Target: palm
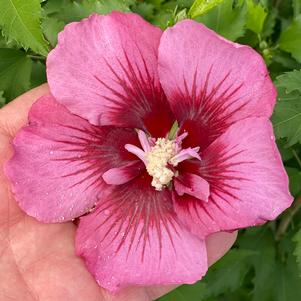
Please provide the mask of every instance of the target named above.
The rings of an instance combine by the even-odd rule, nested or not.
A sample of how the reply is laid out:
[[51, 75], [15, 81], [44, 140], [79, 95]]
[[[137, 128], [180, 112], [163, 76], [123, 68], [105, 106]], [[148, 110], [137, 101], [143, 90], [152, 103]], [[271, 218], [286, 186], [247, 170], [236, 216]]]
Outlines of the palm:
[[[114, 300], [119, 301], [126, 300], [149, 301], [172, 289], [167, 287], [129, 288], [114, 297], [100, 288], [86, 269], [81, 259], [76, 256], [74, 250], [74, 240], [76, 227], [72, 222], [61, 224], [43, 224], [24, 214], [19, 208], [13, 198], [8, 181], [5, 177], [3, 170], [4, 162], [8, 160], [11, 155], [11, 141], [17, 130], [26, 123], [28, 109], [35, 99], [48, 92], [48, 87], [44, 85], [23, 95], [19, 99], [0, 111], [0, 233], [0, 271], [1, 275], [0, 300], [37, 300], [41, 301], [52, 300], [63, 300], [68, 301], [87, 300], [91, 301]], [[209, 263], [214, 262], [225, 253], [232, 244], [235, 238], [235, 234], [220, 233], [207, 239]]]

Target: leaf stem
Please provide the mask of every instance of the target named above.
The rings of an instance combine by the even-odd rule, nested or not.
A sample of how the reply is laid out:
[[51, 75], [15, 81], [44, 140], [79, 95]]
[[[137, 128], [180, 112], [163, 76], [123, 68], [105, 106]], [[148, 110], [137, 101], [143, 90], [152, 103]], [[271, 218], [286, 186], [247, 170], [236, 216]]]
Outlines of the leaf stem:
[[283, 0], [276, 0], [275, 2], [275, 6], [277, 9], [280, 5], [282, 1]]
[[300, 4], [299, 0], [295, 0], [293, 1], [294, 13], [294, 18], [297, 18], [300, 12]]
[[27, 54], [27, 57], [38, 60], [46, 60], [46, 57], [38, 55]]
[[275, 237], [277, 241], [281, 240], [281, 239], [286, 232], [294, 216], [298, 213], [299, 209], [301, 209], [301, 196], [299, 196], [295, 201], [292, 207], [288, 210], [286, 215], [282, 220], [280, 223], [276, 232], [276, 236]]

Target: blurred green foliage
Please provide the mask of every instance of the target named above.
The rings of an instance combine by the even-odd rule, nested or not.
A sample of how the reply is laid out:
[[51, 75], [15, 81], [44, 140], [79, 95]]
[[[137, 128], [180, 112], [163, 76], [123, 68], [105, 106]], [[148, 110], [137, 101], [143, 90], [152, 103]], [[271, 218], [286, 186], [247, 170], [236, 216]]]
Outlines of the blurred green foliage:
[[191, 18], [203, 23], [225, 37], [239, 43], [250, 45], [263, 56], [278, 90], [278, 101], [272, 119], [281, 155], [290, 180], [290, 189], [295, 198], [294, 205], [275, 221], [266, 224], [262, 226], [240, 231], [236, 244], [228, 254], [211, 268], [203, 280], [193, 285], [185, 285], [159, 299], [162, 301], [245, 301], [301, 301], [301, 139], [301, 0], [147, 0], [0, 0], [0, 107], [25, 91], [46, 81], [45, 62], [47, 54], [57, 44], [57, 35], [67, 23], [80, 20], [93, 12], [104, 14], [113, 10], [132, 11], [141, 15], [147, 20], [163, 29], [185, 18]]

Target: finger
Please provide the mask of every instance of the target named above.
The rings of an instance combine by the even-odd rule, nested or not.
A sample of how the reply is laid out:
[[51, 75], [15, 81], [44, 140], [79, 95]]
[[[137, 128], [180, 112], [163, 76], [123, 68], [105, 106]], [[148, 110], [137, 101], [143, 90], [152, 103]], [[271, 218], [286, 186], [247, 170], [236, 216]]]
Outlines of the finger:
[[0, 184], [0, 210], [1, 216], [7, 216], [6, 212], [9, 204], [10, 208], [9, 213], [14, 216], [17, 215], [18, 217], [22, 213], [15, 202], [6, 203], [10, 200], [9, 186], [8, 181], [4, 173], [3, 167], [5, 162], [9, 159], [12, 153], [11, 142], [12, 137], [14, 136], [19, 129], [21, 127], [27, 123], [27, 118], [28, 112], [31, 106], [37, 99], [43, 95], [47, 94], [49, 91], [48, 85], [45, 84], [31, 90], [20, 96], [11, 102], [0, 110]]
[[20, 220], [24, 214], [15, 201], [12, 201], [12, 196], [10, 190], [10, 185], [8, 180], [4, 172], [4, 165], [12, 155], [11, 141], [11, 137], [7, 134], [3, 133], [2, 134], [0, 130], [0, 217], [1, 215], [0, 222], [0, 230], [4, 225], [8, 226], [9, 224], [8, 220], [12, 220], [16, 222]]
[[49, 93], [49, 89], [48, 84], [44, 84], [40, 86], [33, 89], [18, 97], [0, 110], [0, 129], [11, 136], [15, 136], [16, 132], [24, 125], [27, 123], [28, 112], [33, 103], [39, 98], [45, 94]]

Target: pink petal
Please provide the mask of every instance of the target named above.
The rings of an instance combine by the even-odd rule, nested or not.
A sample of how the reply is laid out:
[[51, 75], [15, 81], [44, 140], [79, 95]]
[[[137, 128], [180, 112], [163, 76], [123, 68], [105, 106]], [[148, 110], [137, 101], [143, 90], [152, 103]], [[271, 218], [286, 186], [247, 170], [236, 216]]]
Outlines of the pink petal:
[[145, 170], [144, 164], [140, 161], [133, 161], [126, 165], [121, 167], [118, 167], [110, 169], [103, 174], [102, 177], [105, 182], [110, 185], [120, 185], [128, 182], [133, 179], [141, 173], [144, 168]]
[[[145, 129], [147, 127], [149, 131], [166, 133], [170, 129], [173, 119], [169, 106], [159, 83], [157, 71], [157, 54], [159, 42], [162, 33], [160, 29], [148, 23], [136, 14], [114, 12], [105, 16], [94, 14], [80, 22], [72, 23], [66, 26], [63, 32], [59, 34], [58, 45], [49, 55], [47, 61], [47, 76], [51, 91], [58, 101], [64, 105], [72, 112], [88, 120], [94, 125], [114, 125]], [[164, 122], [164, 128], [154, 121], [159, 115]]]
[[190, 195], [200, 200], [207, 202], [210, 192], [210, 188], [208, 182], [201, 177], [197, 175], [188, 173], [184, 173], [179, 177], [174, 179], [174, 183], [175, 189], [178, 195], [182, 197], [185, 193], [186, 194]]
[[72, 219], [83, 214], [93, 207], [107, 192], [109, 188], [102, 180], [102, 173], [121, 164], [126, 164], [137, 159], [124, 149], [125, 142], [138, 143], [137, 135], [134, 130], [119, 129], [111, 127], [98, 127], [90, 125], [86, 120], [71, 114], [61, 105], [56, 102], [53, 97], [49, 95], [41, 98], [33, 105], [29, 114], [29, 125], [22, 128], [13, 141], [14, 155], [5, 167], [12, 184], [12, 189], [19, 204], [26, 213], [44, 222], [54, 222]]
[[202, 277], [207, 269], [207, 255], [204, 241], [191, 234], [178, 222], [172, 208], [170, 192], [166, 190], [159, 192], [152, 188], [149, 183], [143, 182], [139, 179], [130, 184], [119, 186], [108, 197], [106, 202], [99, 205], [95, 211], [81, 219], [77, 233], [76, 244], [77, 254], [83, 257], [87, 267], [100, 285], [111, 292], [115, 292], [125, 287], [135, 285], [143, 286], [148, 285], [159, 285], [193, 283]]
[[214, 232], [237, 229], [263, 223], [268, 220], [273, 220], [292, 204], [293, 199], [288, 190], [288, 179], [275, 143], [272, 127], [269, 121], [262, 118], [248, 118], [233, 125], [204, 151], [202, 155], [203, 160], [200, 164], [199, 173], [210, 185], [210, 195], [208, 203], [201, 202], [189, 196], [180, 197], [174, 194], [175, 204], [175, 209], [181, 221], [194, 233], [202, 237]]
[[[183, 145], [200, 146], [202, 151], [234, 122], [249, 117], [270, 117], [275, 103], [276, 91], [270, 79], [267, 69], [261, 56], [248, 46], [243, 46], [226, 40], [200, 23], [190, 20], [184, 20], [163, 32], [159, 48], [159, 74], [160, 80], [178, 122], [184, 124], [184, 129], [190, 132]], [[185, 120], [188, 124], [186, 129]]]

